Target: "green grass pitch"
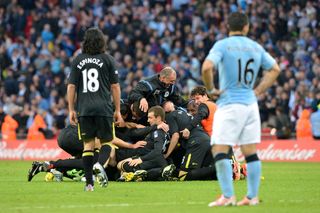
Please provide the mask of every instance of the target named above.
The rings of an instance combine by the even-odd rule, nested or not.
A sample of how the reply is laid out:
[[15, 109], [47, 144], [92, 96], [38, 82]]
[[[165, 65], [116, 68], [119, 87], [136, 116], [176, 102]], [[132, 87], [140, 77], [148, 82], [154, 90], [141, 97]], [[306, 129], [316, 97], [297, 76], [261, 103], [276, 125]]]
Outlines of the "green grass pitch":
[[[254, 212], [266, 212], [270, 213], [287, 212], [291, 213], [296, 212], [320, 212], [320, 163], [263, 163], [263, 175], [265, 178], [261, 183], [260, 196], [262, 202], [259, 206], [249, 207], [230, 207], [208, 208], [206, 205], [220, 194], [218, 182], [212, 181], [170, 182], [150, 182], [124, 183], [110, 182], [107, 188], [96, 187], [94, 192], [83, 192], [84, 183], [67, 181], [61, 182], [44, 182], [45, 173], [38, 174], [31, 182], [27, 182], [27, 172], [32, 162], [16, 161], [0, 161], [0, 212], [6, 213], [23, 212], [42, 213], [55, 212], [68, 212], [72, 213], [89, 212], [159, 212], [163, 213], [188, 212], [243, 212], [247, 213]], [[239, 200], [244, 196], [246, 189], [245, 181], [235, 182], [236, 195]]]

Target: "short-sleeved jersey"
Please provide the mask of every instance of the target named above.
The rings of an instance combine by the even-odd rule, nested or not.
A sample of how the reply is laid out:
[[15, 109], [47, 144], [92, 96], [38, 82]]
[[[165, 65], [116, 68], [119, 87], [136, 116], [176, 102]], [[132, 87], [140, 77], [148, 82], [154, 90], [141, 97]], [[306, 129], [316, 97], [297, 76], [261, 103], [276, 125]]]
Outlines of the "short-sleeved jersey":
[[107, 54], [90, 55], [86, 54], [80, 54], [73, 60], [72, 64], [72, 68], [69, 79], [69, 84], [73, 84], [76, 86], [77, 98], [77, 110], [79, 116], [102, 116], [113, 117], [113, 105], [111, 101], [111, 95], [110, 91], [111, 87], [111, 84], [115, 84], [119, 82], [118, 78], [118, 74], [113, 57]]
[[235, 35], [216, 42], [210, 51], [206, 59], [212, 61], [214, 65], [218, 70], [219, 74], [219, 89], [223, 91], [218, 100], [216, 105], [221, 106], [234, 103], [244, 104], [248, 105], [256, 102], [256, 98], [253, 89], [254, 84], [260, 68], [264, 70], [270, 70], [275, 63], [275, 61], [270, 54], [265, 51], [263, 47], [256, 42], [247, 37]]

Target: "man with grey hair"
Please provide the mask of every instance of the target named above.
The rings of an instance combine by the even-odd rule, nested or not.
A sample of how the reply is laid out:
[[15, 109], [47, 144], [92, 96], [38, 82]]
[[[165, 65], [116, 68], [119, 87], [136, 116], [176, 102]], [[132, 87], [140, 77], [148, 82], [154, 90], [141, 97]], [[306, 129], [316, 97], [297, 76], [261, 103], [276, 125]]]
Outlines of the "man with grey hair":
[[170, 67], [164, 67], [159, 74], [150, 77], [140, 81], [135, 87], [129, 94], [128, 99], [130, 103], [134, 102], [139, 101], [140, 105], [140, 109], [146, 113], [150, 107], [158, 105], [162, 105], [166, 101], [171, 101], [177, 106], [186, 107], [188, 102], [182, 98], [179, 93], [178, 89], [175, 85], [177, 75], [175, 70]]

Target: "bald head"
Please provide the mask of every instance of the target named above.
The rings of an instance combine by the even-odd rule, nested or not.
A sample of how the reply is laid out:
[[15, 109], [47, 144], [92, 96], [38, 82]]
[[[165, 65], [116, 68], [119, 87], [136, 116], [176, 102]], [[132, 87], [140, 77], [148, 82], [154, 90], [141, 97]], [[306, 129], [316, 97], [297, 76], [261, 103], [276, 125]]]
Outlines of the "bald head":
[[167, 67], [163, 68], [160, 72], [160, 76], [167, 77], [168, 77], [174, 73], [175, 74], [176, 74], [175, 70], [171, 67]]
[[167, 101], [162, 104], [164, 105], [162, 105], [165, 112], [171, 112], [175, 110], [175, 108], [173, 102], [169, 101]]
[[160, 77], [159, 80], [166, 86], [164, 87], [169, 87], [171, 85], [175, 84], [176, 80], [176, 71], [171, 67], [166, 67], [162, 69], [160, 73]]

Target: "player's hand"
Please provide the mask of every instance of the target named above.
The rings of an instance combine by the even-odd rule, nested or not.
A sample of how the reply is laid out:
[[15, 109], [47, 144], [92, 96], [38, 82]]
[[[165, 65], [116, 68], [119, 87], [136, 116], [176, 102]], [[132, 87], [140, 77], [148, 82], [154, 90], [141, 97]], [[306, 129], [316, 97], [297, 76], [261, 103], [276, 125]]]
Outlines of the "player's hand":
[[142, 163], [142, 162], [141, 158], [136, 158], [138, 159], [134, 159], [129, 162], [129, 166], [133, 166], [134, 167]]
[[257, 97], [261, 94], [260, 93], [256, 88], [254, 91], [255, 96]]
[[222, 90], [218, 90], [214, 88], [215, 89], [213, 89], [209, 91], [208, 92], [209, 98], [214, 99], [212, 100], [217, 100], [223, 92]]
[[141, 148], [145, 146], [147, 143], [146, 141], [139, 141], [134, 144], [133, 145], [133, 149]]
[[78, 122], [77, 117], [76, 111], [73, 110], [69, 112], [69, 120], [71, 125], [76, 126]]
[[147, 112], [148, 110], [148, 103], [146, 99], [144, 98], [143, 97], [140, 101], [140, 105], [139, 106], [140, 110], [144, 111], [142, 112]]
[[169, 125], [163, 122], [161, 123], [158, 125], [157, 124], [157, 129], [161, 129], [166, 132], [170, 131], [169, 130]]
[[126, 125], [122, 117], [120, 112], [115, 112], [114, 114], [115, 124], [116, 126], [121, 127], [125, 127]]
[[183, 138], [188, 139], [190, 135], [190, 131], [186, 128], [183, 130], [179, 132], [181, 133]]

